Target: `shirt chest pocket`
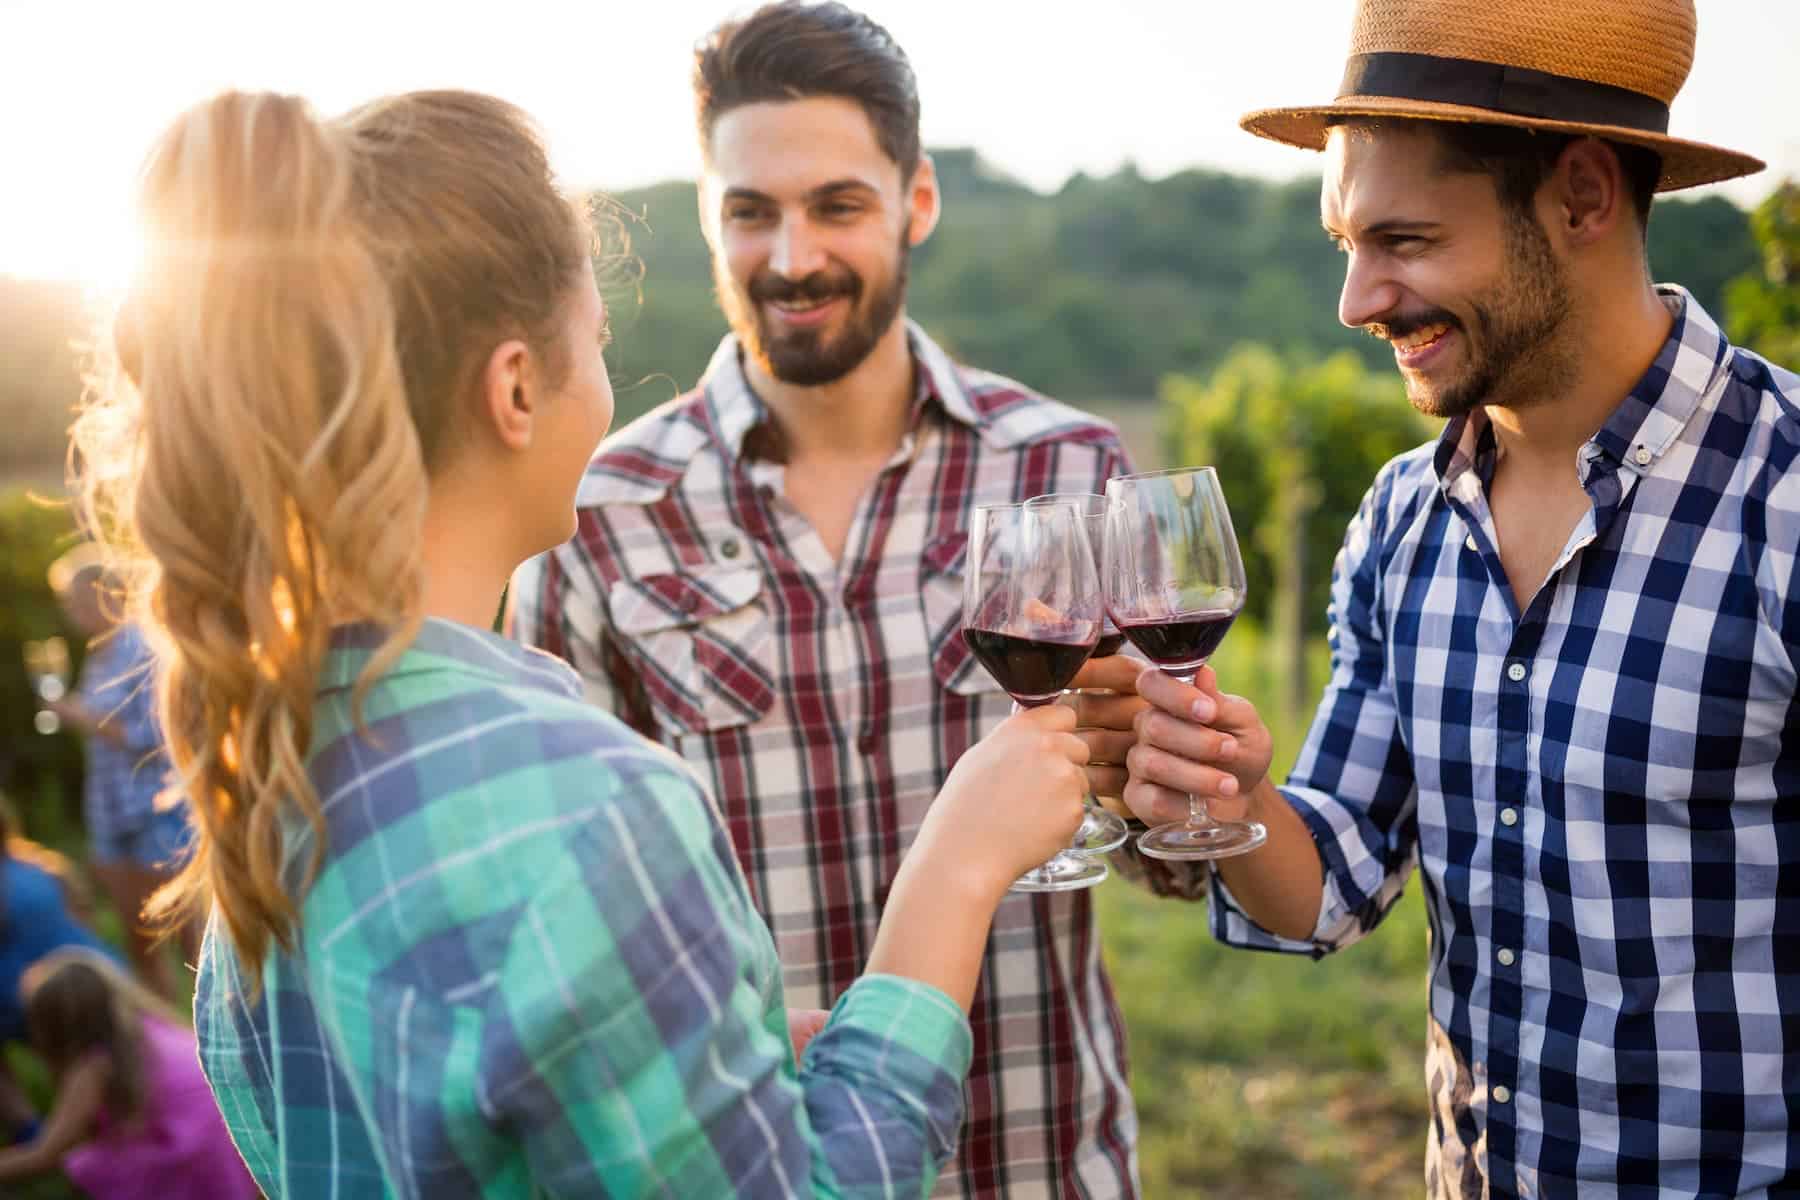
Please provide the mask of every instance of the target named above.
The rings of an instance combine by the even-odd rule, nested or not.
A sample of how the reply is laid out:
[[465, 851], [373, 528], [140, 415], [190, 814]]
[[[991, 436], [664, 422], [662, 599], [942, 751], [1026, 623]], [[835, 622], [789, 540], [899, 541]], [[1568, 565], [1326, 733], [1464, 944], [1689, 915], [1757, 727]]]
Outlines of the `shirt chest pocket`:
[[763, 574], [755, 567], [706, 566], [621, 579], [610, 588], [609, 605], [612, 626], [626, 644], [659, 720], [674, 733], [702, 733], [753, 724], [773, 708], [775, 655], [773, 622], [763, 597]]
[[962, 635], [964, 568], [968, 535], [963, 531], [938, 537], [927, 544], [921, 563], [921, 596], [932, 670], [939, 687], [956, 695], [973, 696], [1003, 691], [974, 657]]

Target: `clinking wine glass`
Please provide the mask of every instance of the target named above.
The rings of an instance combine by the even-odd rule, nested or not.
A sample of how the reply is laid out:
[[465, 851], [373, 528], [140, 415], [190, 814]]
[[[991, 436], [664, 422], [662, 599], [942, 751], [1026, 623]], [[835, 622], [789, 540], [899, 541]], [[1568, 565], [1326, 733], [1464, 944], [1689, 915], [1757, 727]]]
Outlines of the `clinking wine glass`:
[[[1189, 683], [1218, 647], [1245, 601], [1246, 580], [1239, 549], [1215, 470], [1209, 468], [1185, 468], [1118, 477], [1108, 481], [1104, 581], [1109, 612], [1122, 633], [1163, 671]], [[1250, 852], [1267, 840], [1265, 826], [1253, 821], [1219, 822], [1209, 817], [1203, 798], [1190, 795], [1188, 819], [1148, 829], [1138, 841], [1140, 851], [1150, 857], [1177, 860], [1215, 859]]]
[[[977, 660], [1021, 707], [1033, 707], [1056, 702], [1097, 643], [1103, 624], [1103, 605], [1098, 576], [1081, 514], [1071, 505], [1006, 505], [980, 506], [973, 514], [968, 542], [962, 634]], [[1011, 891], [1052, 892], [1095, 886], [1109, 875], [1106, 863], [1063, 850], [1016, 880]]]
[[[1085, 812], [1083, 822], [1075, 837], [1074, 848], [1079, 852], [1092, 855], [1107, 853], [1123, 845], [1129, 835], [1128, 827], [1122, 818], [1100, 805], [1096, 796], [1090, 791], [1084, 802]], [[1107, 499], [1095, 493], [1048, 493], [1028, 501], [1027, 505], [1068, 504], [1080, 513], [1097, 572], [1103, 571], [1102, 551]], [[1102, 657], [1117, 654], [1125, 639], [1109, 617], [1103, 615], [1102, 632], [1092, 657]]]

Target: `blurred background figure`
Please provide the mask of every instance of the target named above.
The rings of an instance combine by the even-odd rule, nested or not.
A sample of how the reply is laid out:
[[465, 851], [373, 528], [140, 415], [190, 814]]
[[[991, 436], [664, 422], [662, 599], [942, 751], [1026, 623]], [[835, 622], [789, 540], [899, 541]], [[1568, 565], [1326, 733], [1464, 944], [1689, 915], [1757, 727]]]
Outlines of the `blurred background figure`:
[[[124, 926], [128, 953], [137, 975], [172, 1003], [185, 1003], [186, 983], [166, 954], [158, 954], [158, 937], [145, 926], [142, 915], [148, 897], [175, 874], [187, 845], [186, 805], [158, 806], [168, 766], [155, 716], [150, 651], [135, 626], [118, 619], [111, 583], [94, 545], [83, 543], [56, 560], [50, 570], [50, 584], [71, 626], [91, 641], [74, 695], [43, 701], [47, 708], [84, 736], [86, 753], [83, 811], [93, 873]], [[179, 930], [183, 964], [198, 960], [198, 932], [190, 925]]]
[[94, 949], [73, 947], [56, 951], [27, 970], [19, 985], [32, 1047], [51, 1070], [56, 1099], [35, 1138], [0, 1153], [0, 1184], [61, 1168], [72, 1183], [91, 1196], [113, 1200], [245, 1200], [259, 1195], [232, 1143], [199, 1067], [194, 1035], [173, 1010]]
[[32, 964], [58, 949], [75, 946], [97, 951], [102, 945], [86, 924], [88, 901], [79, 879], [59, 855], [12, 833], [11, 816], [0, 803], [0, 1142], [28, 1141], [37, 1133], [37, 1114], [12, 1075], [3, 1053], [7, 1044], [25, 1041], [26, 1021], [19, 995], [21, 978]]

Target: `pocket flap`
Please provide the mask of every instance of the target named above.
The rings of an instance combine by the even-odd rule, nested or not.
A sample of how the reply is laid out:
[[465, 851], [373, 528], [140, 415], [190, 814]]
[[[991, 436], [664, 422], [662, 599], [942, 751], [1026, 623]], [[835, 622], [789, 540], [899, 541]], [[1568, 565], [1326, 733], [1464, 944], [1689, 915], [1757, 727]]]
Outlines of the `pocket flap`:
[[974, 658], [962, 635], [962, 595], [968, 538], [965, 530], [939, 536], [926, 544], [922, 556], [922, 586], [934, 675], [944, 690], [968, 697], [1002, 690]]
[[637, 636], [697, 623], [743, 607], [755, 599], [764, 585], [761, 571], [754, 567], [724, 567], [707, 565], [680, 572], [657, 573], [615, 582], [608, 596], [613, 626], [626, 635]]
[[940, 576], [949, 575], [959, 578], [963, 575], [968, 538], [967, 531], [957, 531], [934, 539], [927, 544], [922, 555], [923, 565], [927, 573]]

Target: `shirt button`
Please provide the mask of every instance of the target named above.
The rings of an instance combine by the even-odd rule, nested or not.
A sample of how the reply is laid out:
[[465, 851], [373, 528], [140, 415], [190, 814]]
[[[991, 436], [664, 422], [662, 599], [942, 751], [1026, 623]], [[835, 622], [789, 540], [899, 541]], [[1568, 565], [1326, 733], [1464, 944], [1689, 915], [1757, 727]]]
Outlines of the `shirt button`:
[[1524, 664], [1519, 662], [1514, 662], [1507, 669], [1507, 677], [1512, 681], [1516, 683], [1524, 680], [1527, 674], [1527, 670]]
[[1472, 534], [1466, 536], [1465, 541], [1466, 548], [1473, 552], [1478, 552], [1478, 546]]
[[1506, 807], [1500, 811], [1499, 818], [1502, 824], [1510, 827], [1516, 825], [1518, 818], [1516, 809], [1512, 807]]
[[1496, 1085], [1492, 1088], [1491, 1095], [1493, 1100], [1499, 1104], [1505, 1104], [1509, 1102], [1512, 1097], [1511, 1090], [1504, 1085]]
[[1651, 451], [1648, 447], [1640, 445], [1635, 450], [1633, 455], [1635, 462], [1641, 466], [1648, 465], [1651, 461], [1653, 456]]
[[741, 546], [738, 540], [734, 538], [728, 538], [719, 544], [719, 552], [725, 559], [734, 559], [741, 553]]
[[1514, 952], [1507, 948], [1503, 948], [1498, 951], [1496, 956], [1499, 963], [1503, 966], [1509, 967], [1513, 965], [1516, 959]]

